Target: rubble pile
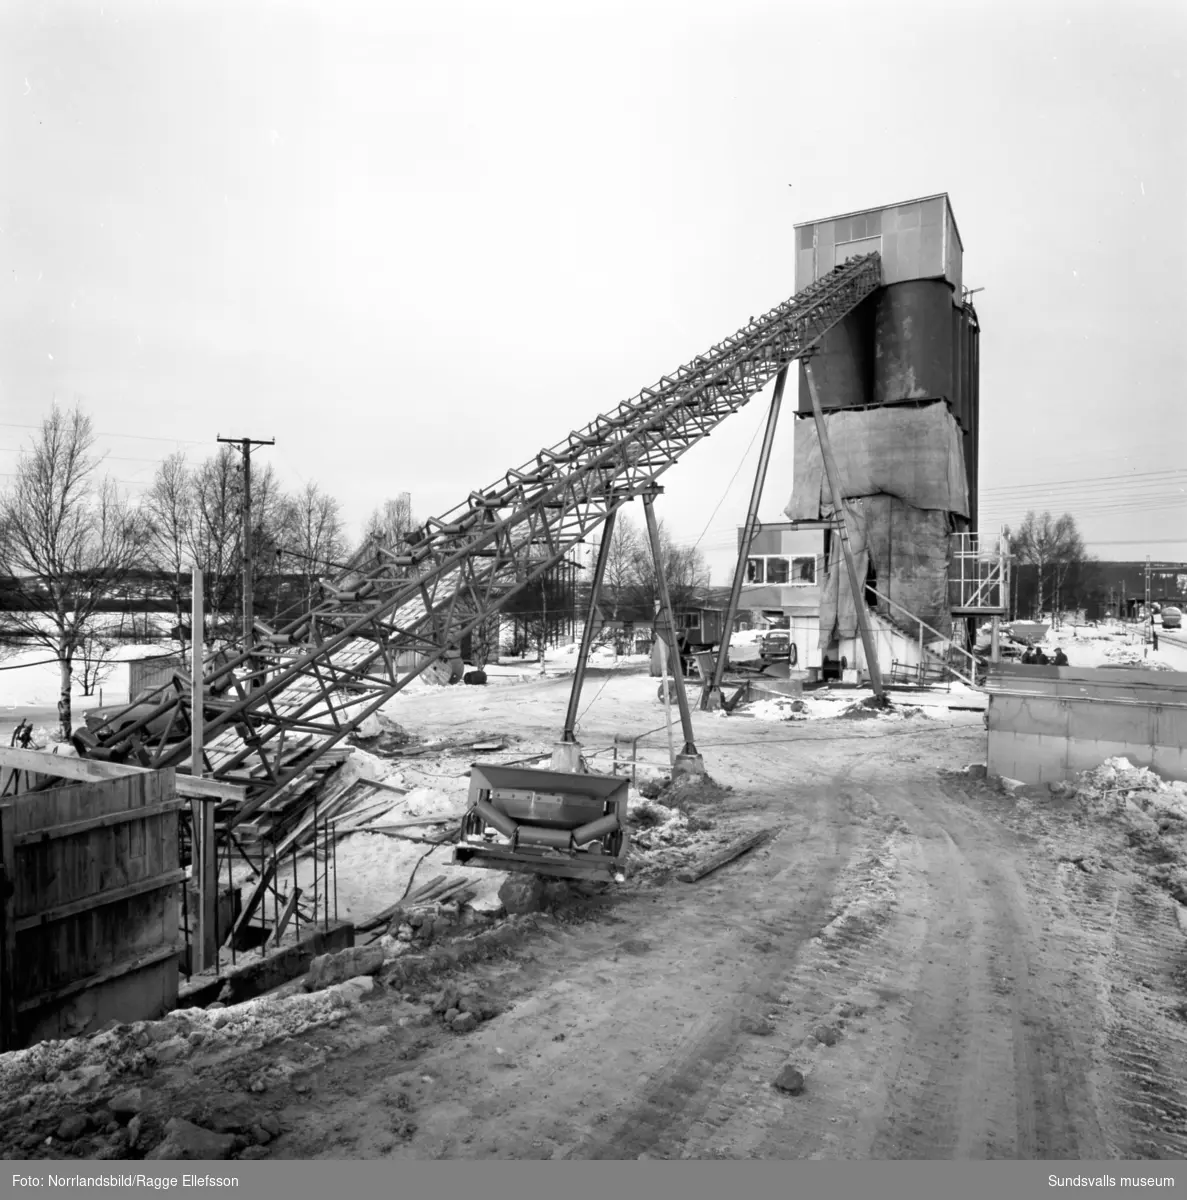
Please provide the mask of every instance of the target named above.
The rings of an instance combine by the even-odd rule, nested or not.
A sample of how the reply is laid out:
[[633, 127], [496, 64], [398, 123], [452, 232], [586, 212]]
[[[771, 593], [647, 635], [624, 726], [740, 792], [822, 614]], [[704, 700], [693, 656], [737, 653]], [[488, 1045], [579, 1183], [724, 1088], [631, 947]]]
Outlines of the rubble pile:
[[1137, 767], [1123, 757], [1113, 757], [1092, 770], [1080, 773], [1073, 782], [1051, 785], [1054, 794], [1072, 798], [1080, 811], [1089, 818], [1120, 821], [1126, 826], [1129, 844], [1147, 860], [1143, 872], [1181, 905], [1187, 906], [1187, 782], [1165, 780], [1149, 769]]
[[[714, 832], [715, 823], [707, 817], [686, 811], [677, 804], [692, 807], [688, 798], [703, 794], [706, 789], [704, 781], [696, 780], [667, 785], [663, 793], [664, 801], [657, 799], [647, 800], [630, 809], [628, 820], [632, 828], [627, 877], [630, 885], [658, 882], [720, 846], [720, 836]], [[716, 788], [710, 781], [706, 788]]]
[[[0, 1057], [0, 1152], [7, 1157], [24, 1157], [40, 1147], [53, 1158], [67, 1153], [101, 1159], [151, 1156], [153, 1147], [168, 1140], [206, 1145], [207, 1139], [179, 1126], [172, 1130], [150, 1119], [160, 1081], [144, 1086], [141, 1082], [172, 1066], [193, 1069], [241, 1060], [245, 1054], [341, 1021], [374, 986], [374, 979], [362, 976], [307, 995], [267, 996], [232, 1007], [177, 1010], [159, 1021], [117, 1025], [92, 1036], [45, 1042]], [[249, 1091], [262, 1092], [310, 1066], [276, 1055], [263, 1075], [251, 1082]], [[248, 1139], [227, 1138], [217, 1156], [225, 1158], [247, 1147]], [[188, 1157], [175, 1146], [155, 1157]]]
[[1051, 790], [1057, 794], [1073, 795], [1080, 808], [1090, 815], [1101, 817], [1123, 816], [1135, 825], [1157, 828], [1187, 823], [1187, 782], [1165, 780], [1149, 769], [1136, 767], [1123, 756], [1106, 759], [1099, 767], [1079, 774], [1072, 783], [1056, 785]]

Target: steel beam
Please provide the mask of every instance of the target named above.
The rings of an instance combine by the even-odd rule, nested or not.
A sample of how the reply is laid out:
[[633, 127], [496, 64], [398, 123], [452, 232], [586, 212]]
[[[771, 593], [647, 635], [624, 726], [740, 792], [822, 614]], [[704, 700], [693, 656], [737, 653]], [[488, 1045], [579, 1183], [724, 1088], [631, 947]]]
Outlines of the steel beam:
[[[666, 619], [666, 638], [684, 739], [683, 754], [687, 756], [697, 756], [690, 708], [684, 682], [683, 670], [676, 638], [675, 618], [664, 567], [662, 549], [657, 522], [654, 511], [654, 492], [647, 492], [643, 497], [646, 522], [656, 575], [656, 584], [659, 602]], [[666, 674], [661, 685], [667, 687]]]
[[562, 742], [576, 743], [575, 728], [578, 708], [594, 633], [599, 600], [617, 517], [618, 508], [612, 508], [608, 513], [603, 526], [589, 602], [589, 609], [584, 626], [563, 731]]
[[[265, 648], [275, 661], [275, 647], [263, 641], [221, 664], [206, 681], [234, 676], [234, 693], [205, 724], [204, 742], [210, 778], [238, 777], [256, 764], [265, 770], [251, 786], [251, 811], [277, 793], [446, 652], [449, 645], [488, 621], [508, 600], [554, 566], [604, 522], [612, 508], [646, 491], [693, 446], [758, 393], [793, 359], [802, 356], [881, 283], [880, 259], [873, 255], [850, 261], [606, 415], [553, 446], [410, 536], [407, 552], [390, 561], [367, 545], [349, 560], [336, 591], [366, 597], [366, 602], [336, 599], [332, 591], [310, 612], [302, 608], [275, 622], [274, 635], [300, 634], [304, 641], [254, 690], [248, 680], [253, 657]], [[155, 708], [122, 725], [119, 713], [96, 736], [106, 750], [133, 735], [140, 758], [156, 767], [182, 764], [190, 752], [163, 731], [182, 699], [178, 689], [166, 689]], [[280, 767], [278, 749], [289, 728], [335, 706], [345, 678], [364, 685], [364, 699], [334, 733], [315, 743], [299, 767]], [[413, 668], [395, 666], [402, 650], [432, 646]], [[360, 678], [390, 672], [391, 679], [382, 683]]]
[[790, 364], [787, 364], [778, 373], [767, 419], [759, 460], [749, 503], [723, 627], [723, 643], [716, 660], [712, 677], [702, 689], [701, 707], [706, 710], [721, 707], [721, 685], [728, 659], [729, 643], [738, 608], [749, 552], [758, 525], [758, 510], [761, 500]]
[[879, 700], [885, 699], [880, 667], [864, 596], [864, 581], [859, 581], [848, 532], [848, 519], [843, 506], [843, 494], [816, 387], [811, 361], [807, 360], [804, 365], [822, 457], [833, 506], [838, 518], [838, 533], [854, 601], [856, 618], [866, 659], [872, 687]]

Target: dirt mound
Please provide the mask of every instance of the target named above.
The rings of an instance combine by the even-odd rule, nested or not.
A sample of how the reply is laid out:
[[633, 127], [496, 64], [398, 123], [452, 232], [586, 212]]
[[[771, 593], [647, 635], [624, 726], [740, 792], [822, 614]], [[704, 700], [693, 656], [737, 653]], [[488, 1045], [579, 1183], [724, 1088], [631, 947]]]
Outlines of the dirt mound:
[[718, 803], [727, 796], [731, 789], [720, 785], [707, 774], [700, 777], [680, 776], [668, 782], [661, 790], [658, 798], [665, 807], [687, 813], [693, 809], [705, 805]]
[[1174, 825], [1187, 823], [1187, 784], [1180, 781], [1166, 781], [1149, 769], [1136, 767], [1123, 756], [1106, 759], [1099, 767], [1079, 774], [1071, 785], [1077, 804], [1089, 814], [1100, 817], [1122, 817], [1139, 826], [1148, 825], [1161, 829], [1164, 823]]
[[858, 720], [893, 714], [890, 702], [884, 698], [869, 696], [849, 706], [839, 714], [840, 719]]

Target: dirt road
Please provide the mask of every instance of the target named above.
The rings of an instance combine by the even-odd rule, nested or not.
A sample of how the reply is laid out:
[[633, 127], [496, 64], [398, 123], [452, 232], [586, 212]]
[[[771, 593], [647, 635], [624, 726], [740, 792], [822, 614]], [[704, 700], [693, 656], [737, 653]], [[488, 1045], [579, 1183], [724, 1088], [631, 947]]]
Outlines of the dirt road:
[[[1187, 871], [1187, 826], [1145, 834], [1044, 791], [1010, 793], [960, 770], [986, 757], [981, 713], [947, 715], [773, 722], [696, 713], [696, 735], [712, 777], [730, 789], [695, 808], [695, 821], [720, 840], [761, 827], [773, 831], [762, 847], [693, 885], [673, 879], [659, 829], [625, 885], [604, 896], [536, 918], [504, 951], [415, 987], [387, 972], [360, 1003], [319, 1026], [251, 1045], [188, 1027], [133, 1031], [131, 1059], [119, 1055], [92, 1085], [35, 1065], [7, 1125], [23, 1154], [143, 1157], [170, 1115], [238, 1135], [236, 1153], [279, 1158], [938, 1158], [1079, 1159], [1187, 1158]], [[504, 690], [452, 688], [408, 698], [399, 718], [417, 731], [494, 726], [547, 742], [568, 681], [545, 678]], [[649, 729], [658, 723], [654, 680], [596, 676], [590, 689], [602, 697], [581, 733], [587, 748], [607, 744], [615, 728]], [[460, 1035], [430, 1012], [439, 988], [475, 986], [499, 1014]], [[144, 1085], [137, 1138], [104, 1113], [100, 1096], [76, 1088], [115, 1088]], [[804, 1077], [798, 1095], [771, 1086], [787, 1065]], [[64, 1117], [93, 1132], [71, 1143]]]
[[[434, 1025], [400, 1029], [395, 1019], [418, 1010], [385, 993], [368, 1003], [352, 1027], [313, 1035], [306, 1049], [318, 1066], [299, 1092], [278, 1098], [287, 1133], [269, 1148], [275, 1156], [573, 1158], [1182, 1158], [1187, 1151], [1187, 1119], [1180, 1080], [1187, 1078], [1186, 945], [1169, 896], [1148, 887], [1118, 832], [1086, 829], [1070, 812], [1037, 808], [940, 771], [984, 758], [980, 718], [968, 725], [832, 721], [813, 726], [735, 727], [709, 757], [712, 774], [735, 787], [714, 818], [741, 827], [775, 824], [779, 833], [765, 848], [697, 884], [630, 889], [580, 919], [555, 920], [511, 961], [473, 974], [506, 1010], [461, 1038]], [[789, 1096], [770, 1085], [787, 1062], [806, 1077], [803, 1094]], [[1077, 847], [1111, 855], [1100, 868], [1059, 861]]]

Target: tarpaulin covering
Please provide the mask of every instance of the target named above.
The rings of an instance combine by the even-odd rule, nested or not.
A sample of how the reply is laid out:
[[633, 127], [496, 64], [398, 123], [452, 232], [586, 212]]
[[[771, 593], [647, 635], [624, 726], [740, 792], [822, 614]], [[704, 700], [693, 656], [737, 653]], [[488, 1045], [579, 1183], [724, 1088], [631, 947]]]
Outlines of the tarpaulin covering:
[[[859, 582], [864, 589], [873, 562], [873, 585], [877, 591], [945, 637], [951, 636], [952, 625], [947, 596], [950, 544], [950, 516], [944, 511], [919, 509], [893, 496], [879, 495], [845, 502], [845, 516]], [[834, 535], [830, 564], [824, 575], [820, 607], [820, 647], [825, 650], [838, 639], [856, 637], [858, 630], [851, 586], [838, 541]], [[879, 599], [876, 610], [910, 637], [918, 636], [919, 623]]]
[[[895, 405], [861, 410], [836, 410], [823, 414], [839, 475], [843, 500], [879, 495], [892, 496], [916, 508], [956, 514], [966, 518], [970, 515], [968, 486], [960, 428], [944, 402], [916, 406]], [[785, 512], [790, 520], [814, 520], [831, 512], [832, 506], [814, 419], [802, 417], [795, 422], [793, 494]]]

